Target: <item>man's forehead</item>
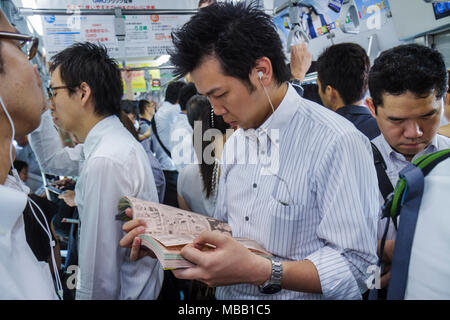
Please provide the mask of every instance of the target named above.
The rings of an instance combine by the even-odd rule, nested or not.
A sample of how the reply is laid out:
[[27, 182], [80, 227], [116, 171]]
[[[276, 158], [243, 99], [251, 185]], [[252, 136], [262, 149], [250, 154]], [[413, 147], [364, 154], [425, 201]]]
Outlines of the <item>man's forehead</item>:
[[60, 72], [60, 68], [58, 65], [51, 73], [50, 86], [61, 85]]
[[434, 110], [438, 110], [441, 105], [442, 99], [437, 98], [435, 93], [433, 92], [426, 96], [421, 97], [409, 91], [399, 95], [383, 94], [382, 99], [383, 102], [381, 106], [384, 113], [389, 116], [397, 116], [402, 118], [406, 118], [426, 115]]
[[419, 105], [437, 105], [442, 100], [436, 96], [436, 92], [433, 90], [426, 94], [419, 95], [410, 91], [405, 92], [400, 94], [396, 94], [384, 93], [382, 95], [383, 106], [391, 106], [404, 107], [408, 107], [411, 103]]
[[221, 81], [218, 80], [226, 76], [223, 74], [222, 67], [219, 60], [213, 55], [208, 55], [203, 57], [200, 61], [198, 65], [191, 73], [191, 77], [195, 85], [198, 92], [204, 95], [211, 92], [214, 89], [219, 89], [216, 87], [220, 86]]

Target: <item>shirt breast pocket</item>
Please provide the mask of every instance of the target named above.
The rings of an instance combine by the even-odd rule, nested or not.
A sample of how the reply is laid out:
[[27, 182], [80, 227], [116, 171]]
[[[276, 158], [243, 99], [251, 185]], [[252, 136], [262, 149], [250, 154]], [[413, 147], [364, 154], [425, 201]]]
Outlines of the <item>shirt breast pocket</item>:
[[305, 217], [306, 213], [305, 207], [302, 205], [287, 205], [275, 199], [271, 198], [269, 204], [269, 235], [267, 247], [268, 251], [277, 256], [285, 258], [292, 259], [295, 254], [300, 251], [299, 245], [300, 247], [306, 232], [307, 222]]

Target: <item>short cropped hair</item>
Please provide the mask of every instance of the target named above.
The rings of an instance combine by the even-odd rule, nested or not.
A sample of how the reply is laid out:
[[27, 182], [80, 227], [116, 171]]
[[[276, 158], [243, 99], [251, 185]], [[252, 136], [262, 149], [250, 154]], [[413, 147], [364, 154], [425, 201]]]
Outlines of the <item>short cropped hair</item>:
[[203, 61], [205, 57], [211, 56], [217, 58], [224, 74], [241, 80], [246, 84], [250, 91], [254, 89], [248, 77], [258, 58], [266, 57], [270, 59], [273, 69], [274, 79], [280, 85], [291, 77], [285, 61], [286, 59], [282, 47], [281, 41], [270, 16], [258, 9], [252, 4], [248, 6], [242, 3], [235, 4], [229, 3], [217, 3], [217, 4], [203, 8], [178, 30], [172, 34], [174, 49], [169, 50], [171, 61], [175, 67], [175, 74], [183, 76], [197, 68]]
[[150, 106], [151, 105], [150, 101], [142, 99], [138, 101], [138, 107], [140, 115], [143, 115], [145, 112], [145, 108], [146, 110], [147, 106]]
[[120, 102], [120, 106], [121, 110], [127, 114], [128, 114], [132, 113], [136, 118], [137, 119], [139, 118], [139, 114], [138, 107], [136, 101], [130, 100], [123, 100]]
[[350, 105], [361, 100], [365, 95], [368, 89], [368, 82], [370, 66], [370, 61], [365, 50], [357, 44], [353, 43], [341, 43], [329, 47], [318, 57], [317, 66], [318, 78], [321, 84], [322, 93], [328, 85], [337, 90], [345, 105]]
[[13, 164], [15, 169], [16, 169], [18, 173], [19, 172], [24, 168], [28, 168], [28, 166], [27, 162], [20, 160], [14, 160]]
[[173, 104], [176, 104], [178, 101], [179, 93], [181, 89], [181, 88], [185, 86], [185, 83], [182, 81], [174, 81], [170, 83], [169, 82], [165, 95], [165, 100]]
[[187, 103], [190, 98], [197, 94], [197, 91], [195, 86], [194, 83], [189, 83], [182, 87], [179, 93], [179, 99], [178, 99], [181, 110], [185, 111], [187, 107]]
[[383, 105], [382, 94], [399, 95], [409, 92], [420, 98], [427, 97], [434, 92], [436, 98], [440, 99], [445, 95], [447, 84], [447, 72], [442, 55], [437, 51], [422, 45], [414, 44], [401, 45], [385, 51], [375, 60], [369, 75], [369, 88], [370, 92], [376, 112], [378, 107]]
[[108, 56], [106, 48], [102, 45], [85, 42], [83, 43], [76, 43], [65, 49], [52, 57], [51, 61], [50, 72], [54, 72], [59, 66], [61, 78], [65, 85], [74, 87], [69, 88], [69, 94], [73, 94], [77, 86], [84, 82], [88, 84], [91, 90], [95, 108], [95, 113], [100, 116], [116, 115], [120, 115], [120, 103], [123, 93], [123, 88], [120, 71], [115, 61]]

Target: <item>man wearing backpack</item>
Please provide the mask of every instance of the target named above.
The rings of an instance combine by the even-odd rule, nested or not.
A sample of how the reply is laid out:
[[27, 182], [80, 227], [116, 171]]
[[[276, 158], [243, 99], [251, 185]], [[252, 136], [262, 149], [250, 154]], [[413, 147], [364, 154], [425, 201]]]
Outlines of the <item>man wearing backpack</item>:
[[[441, 113], [443, 106], [443, 98], [447, 90], [447, 71], [441, 54], [435, 50], [416, 44], [407, 44], [390, 49], [382, 53], [375, 61], [369, 75], [369, 89], [372, 98], [368, 101], [371, 110], [382, 134], [371, 141], [379, 151], [385, 164], [384, 173], [377, 170], [379, 180], [380, 190], [393, 190], [399, 177], [399, 172], [407, 165], [423, 155], [445, 149], [450, 148], [450, 138], [437, 134], [439, 128]], [[382, 260], [388, 264], [392, 261], [396, 231], [395, 227], [391, 221], [388, 232]], [[378, 233], [378, 239], [381, 240], [387, 219], [382, 219], [379, 224]], [[380, 203], [384, 203], [385, 195], [389, 192], [384, 192], [383, 197], [380, 192]], [[387, 285], [389, 274], [382, 281], [382, 287]]]

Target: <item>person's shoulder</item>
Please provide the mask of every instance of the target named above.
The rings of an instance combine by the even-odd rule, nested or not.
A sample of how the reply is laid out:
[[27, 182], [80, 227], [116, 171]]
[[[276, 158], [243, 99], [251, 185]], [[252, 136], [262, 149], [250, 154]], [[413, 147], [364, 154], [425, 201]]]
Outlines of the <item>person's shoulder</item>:
[[142, 146], [128, 131], [125, 127], [121, 126], [116, 127], [111, 129], [108, 133], [103, 135], [99, 141], [92, 155], [94, 157], [102, 157], [114, 159], [118, 159], [118, 160], [127, 158], [136, 153], [135, 150], [142, 148], [142, 152], [146, 153], [145, 152]]
[[301, 117], [307, 117], [314, 125], [311, 126], [312, 130], [310, 132], [312, 135], [318, 131], [325, 131], [331, 135], [347, 135], [353, 132], [360, 132], [349, 120], [333, 111], [315, 102], [299, 97], [301, 99], [298, 106], [298, 112]]
[[[444, 136], [446, 135], [438, 134], [437, 135], [438, 149], [440, 150], [445, 149], [449, 149], [450, 147], [450, 137]], [[450, 132], [450, 129], [449, 130]]]
[[180, 170], [178, 177], [178, 184], [182, 190], [188, 190], [193, 188], [197, 188], [199, 184], [199, 180], [201, 180], [201, 178], [200, 169], [198, 164], [189, 164]]

